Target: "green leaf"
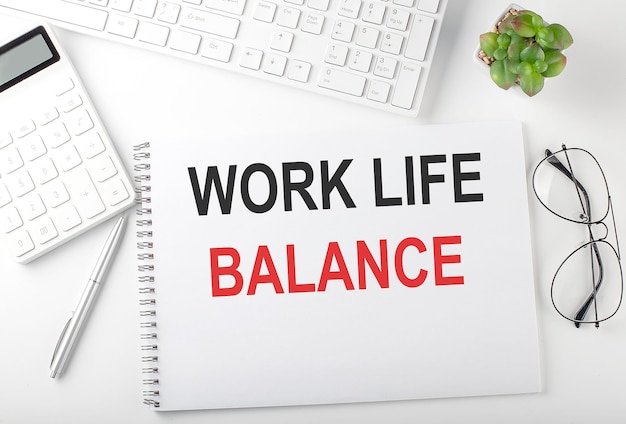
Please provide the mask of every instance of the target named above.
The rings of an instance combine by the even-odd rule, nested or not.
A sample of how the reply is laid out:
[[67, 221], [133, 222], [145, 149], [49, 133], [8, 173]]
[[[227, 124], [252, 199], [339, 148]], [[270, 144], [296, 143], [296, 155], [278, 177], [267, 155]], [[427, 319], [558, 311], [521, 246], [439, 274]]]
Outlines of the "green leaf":
[[505, 61], [497, 61], [492, 63], [490, 67], [490, 74], [493, 81], [501, 88], [506, 90], [515, 84], [517, 76], [516, 74], [508, 71], [505, 65]]
[[527, 74], [521, 76], [520, 81], [520, 87], [524, 93], [531, 97], [535, 95], [543, 89], [544, 83], [544, 77], [540, 74], [534, 71]]
[[498, 34], [491, 32], [481, 34], [479, 38], [480, 42], [480, 47], [483, 52], [489, 57], [493, 57], [495, 51], [499, 46], [497, 40]]
[[508, 71], [514, 74], [517, 74], [520, 63], [519, 59], [510, 58], [503, 61], [505, 62], [505, 66]]
[[520, 60], [527, 62], [534, 62], [538, 60], [545, 60], [545, 53], [543, 49], [537, 44], [532, 44], [524, 48], [520, 53]]
[[545, 61], [548, 66], [546, 70], [541, 74], [545, 77], [554, 77], [558, 75], [562, 72], [566, 65], [567, 60], [565, 56], [559, 51], [547, 51], [546, 54]]
[[534, 72], [536, 72], [535, 71], [532, 64], [528, 62], [522, 62], [518, 65], [517, 69], [517, 73], [522, 76], [528, 75]]
[[493, 57], [498, 61], [503, 60], [507, 58], [507, 51], [505, 48], [501, 48], [501, 47], [495, 50]]
[[541, 74], [542, 74], [546, 71], [548, 67], [547, 63], [543, 60], [537, 60], [533, 65], [534, 70], [538, 73]]
[[555, 39], [555, 43], [556, 47], [552, 47], [559, 50], [564, 50], [570, 47], [573, 43], [573, 39], [569, 31], [563, 26], [559, 24], [551, 24], [546, 28], [553, 32]]
[[528, 14], [515, 15], [510, 21], [510, 27], [519, 35], [523, 37], [533, 37], [536, 32], [535, 28], [533, 24], [533, 19], [532, 15]]
[[509, 34], [503, 33], [497, 37], [497, 42], [500, 47], [505, 48], [505, 49], [509, 47], [511, 41], [511, 37]]
[[527, 15], [531, 16], [531, 20], [533, 27], [537, 30], [545, 25], [544, 22], [543, 18], [538, 14], [532, 11], [528, 10], [524, 10], [520, 12], [520, 15]]

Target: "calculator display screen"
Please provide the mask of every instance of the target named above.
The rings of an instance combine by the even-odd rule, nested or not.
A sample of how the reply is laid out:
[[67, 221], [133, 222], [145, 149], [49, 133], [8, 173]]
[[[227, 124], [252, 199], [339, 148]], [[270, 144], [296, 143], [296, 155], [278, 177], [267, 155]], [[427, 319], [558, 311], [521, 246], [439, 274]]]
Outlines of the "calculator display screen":
[[38, 27], [30, 31], [0, 48], [0, 92], [5, 90], [56, 62], [60, 59], [57, 51], [54, 47], [48, 35], [43, 27]]

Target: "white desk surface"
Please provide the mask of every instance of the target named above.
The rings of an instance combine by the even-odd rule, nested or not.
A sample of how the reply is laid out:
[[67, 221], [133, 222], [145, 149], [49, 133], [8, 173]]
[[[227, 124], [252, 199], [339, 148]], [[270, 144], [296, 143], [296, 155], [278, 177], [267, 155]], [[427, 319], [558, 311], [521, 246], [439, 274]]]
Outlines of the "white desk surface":
[[[159, 413], [142, 405], [134, 231], [129, 230], [63, 379], [49, 379], [49, 361], [62, 325], [75, 305], [111, 225], [106, 224], [27, 266], [14, 264], [6, 255], [0, 256], [0, 424], [51, 422], [64, 423], [252, 423], [484, 423], [623, 423], [626, 415], [626, 309], [598, 329], [591, 327], [577, 329], [559, 317], [550, 304], [549, 287], [553, 272], [570, 246], [560, 241], [555, 220], [530, 194], [543, 390], [540, 394], [323, 406]], [[546, 147], [557, 149], [562, 142], [592, 150], [604, 167], [612, 191], [618, 229], [622, 240], [626, 240], [626, 198], [624, 194], [626, 141], [623, 131], [626, 117], [626, 57], [623, 46], [623, 28], [626, 3], [618, 0], [596, 0], [593, 5], [563, 0], [527, 0], [523, 5], [542, 14], [546, 20], [566, 25], [576, 41], [566, 53], [570, 62], [561, 77], [547, 81], [545, 90], [532, 100], [518, 93], [499, 90], [470, 59], [479, 37], [508, 2], [491, 0], [450, 0], [434, 68], [419, 118], [408, 119], [276, 85], [66, 31], [57, 32], [128, 166], [132, 145], [144, 139], [238, 133], [252, 134], [313, 129], [370, 129], [406, 125], [479, 121], [514, 118], [524, 122], [528, 175]], [[0, 32], [8, 20], [0, 17]]]

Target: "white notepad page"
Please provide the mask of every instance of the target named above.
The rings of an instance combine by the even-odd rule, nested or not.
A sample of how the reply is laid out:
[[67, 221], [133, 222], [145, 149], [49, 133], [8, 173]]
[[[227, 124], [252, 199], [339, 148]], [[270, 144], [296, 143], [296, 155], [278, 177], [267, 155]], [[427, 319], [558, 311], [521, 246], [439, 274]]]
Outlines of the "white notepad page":
[[150, 141], [150, 202], [154, 274], [154, 304], [156, 328], [144, 332], [157, 334], [158, 383], [148, 387], [161, 410], [220, 408], [359, 402], [537, 392], [541, 389], [524, 147], [521, 123], [504, 122], [430, 126], [411, 126], [374, 131], [285, 134], [248, 137], [159, 140]]

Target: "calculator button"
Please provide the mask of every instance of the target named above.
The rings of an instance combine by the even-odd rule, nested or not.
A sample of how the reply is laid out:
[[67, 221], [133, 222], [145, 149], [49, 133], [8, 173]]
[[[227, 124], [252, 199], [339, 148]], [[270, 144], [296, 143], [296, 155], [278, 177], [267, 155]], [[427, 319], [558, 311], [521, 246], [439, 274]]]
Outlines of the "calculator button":
[[27, 120], [18, 125], [18, 126], [15, 131], [15, 134], [17, 138], [21, 138], [35, 131], [36, 127], [34, 122], [31, 120]]
[[95, 179], [99, 182], [103, 182], [107, 180], [118, 173], [117, 169], [114, 164], [110, 156], [106, 155], [94, 160], [93, 164], [90, 168]]
[[56, 180], [42, 187], [42, 194], [45, 204], [52, 208], [55, 208], [63, 204], [69, 200], [70, 196], [63, 182], [59, 180]]
[[11, 144], [13, 141], [11, 134], [7, 132], [0, 131], [0, 149], [1, 149]]
[[58, 85], [56, 91], [56, 96], [60, 96], [71, 90], [75, 87], [75, 84], [72, 78], [62, 78], [58, 83]]
[[34, 183], [28, 171], [24, 169], [17, 172], [8, 177], [7, 182], [8, 187], [9, 191], [15, 195], [15, 196], [20, 197], [32, 191], [35, 187]]
[[33, 165], [31, 169], [32, 172], [31, 175], [36, 183], [41, 185], [46, 183], [52, 180], [58, 176], [58, 172], [52, 160], [48, 157], [44, 157], [36, 161]]
[[100, 134], [96, 132], [91, 132], [93, 133], [83, 135], [76, 143], [77, 148], [82, 157], [90, 159], [105, 151], [105, 147]]
[[61, 99], [60, 107], [64, 113], [70, 112], [83, 104], [83, 101], [79, 93], [71, 92], [62, 96]]
[[56, 148], [62, 145], [70, 140], [71, 138], [63, 122], [58, 121], [46, 127], [41, 131], [44, 142], [51, 148]]
[[7, 205], [12, 199], [10, 194], [7, 189], [5, 184], [1, 183], [0, 184], [0, 207]]
[[24, 198], [21, 210], [23, 211], [23, 215], [25, 219], [31, 221], [38, 217], [42, 215], [46, 212], [46, 208], [44, 205], [40, 195], [36, 193], [33, 193]]
[[71, 198], [75, 203], [80, 214], [88, 218], [92, 218], [105, 211], [105, 207], [86, 169], [80, 169], [75, 172], [70, 179], [67, 180], [67, 187]]
[[49, 217], [43, 217], [40, 221], [36, 223], [33, 232], [33, 236], [36, 242], [40, 244], [44, 244], [57, 237], [58, 233], [52, 221]]
[[55, 215], [55, 220], [62, 231], [66, 232], [79, 225], [82, 223], [81, 217], [76, 209], [73, 205], [67, 205], [60, 209]]
[[22, 156], [25, 160], [32, 161], [40, 157], [45, 154], [47, 150], [42, 140], [41, 136], [35, 134], [23, 139], [20, 143], [20, 151]]
[[9, 235], [6, 240], [8, 247], [16, 257], [20, 257], [29, 252], [33, 250], [35, 246], [28, 232], [24, 230], [18, 230]]
[[64, 146], [57, 151], [55, 155], [55, 162], [62, 170], [66, 172], [76, 167], [82, 163], [82, 161], [74, 145], [70, 144], [65, 146]]
[[23, 225], [23, 221], [16, 207], [11, 206], [1, 209], [0, 210], [0, 230], [7, 234]]
[[47, 109], [42, 112], [41, 113], [38, 119], [38, 123], [43, 126], [53, 121], [58, 118], [60, 116], [58, 111], [56, 107], [52, 107], [48, 109]]
[[122, 180], [118, 179], [114, 179], [108, 184], [103, 188], [102, 193], [105, 200], [110, 206], [114, 206], [129, 198], [129, 194]]
[[68, 117], [67, 123], [70, 133], [77, 136], [82, 134], [93, 128], [94, 124], [88, 112], [84, 108], [74, 112], [70, 115]]
[[9, 147], [0, 151], [0, 174], [8, 174], [22, 167], [24, 163], [17, 149], [13, 147]]

